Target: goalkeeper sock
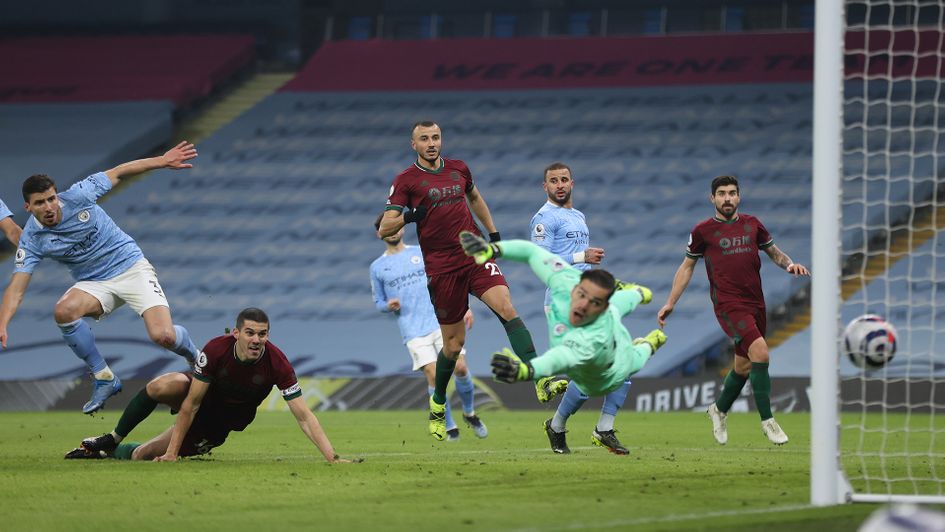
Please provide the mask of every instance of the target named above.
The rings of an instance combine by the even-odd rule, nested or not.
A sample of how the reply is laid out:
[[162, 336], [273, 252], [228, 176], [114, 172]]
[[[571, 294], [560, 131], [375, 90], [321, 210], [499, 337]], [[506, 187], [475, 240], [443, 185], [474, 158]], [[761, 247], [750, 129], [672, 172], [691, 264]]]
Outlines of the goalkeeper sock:
[[435, 376], [435, 388], [432, 397], [433, 401], [439, 404], [446, 404], [446, 392], [450, 378], [451, 378], [456, 364], [456, 360], [451, 360], [444, 355], [442, 350], [440, 350], [437, 357]]
[[732, 368], [725, 379], [722, 391], [719, 397], [716, 401], [716, 405], [721, 412], [726, 413], [730, 410], [734, 402], [740, 394], [743, 387], [748, 380], [748, 376], [743, 376], [737, 373]]
[[587, 400], [588, 396], [582, 393], [572, 380], [568, 385], [566, 392], [564, 394], [552, 420], [551, 427], [555, 432], [564, 432], [568, 418], [580, 409]]
[[[445, 403], [445, 412], [446, 430], [451, 430], [457, 427], [457, 426], [453, 418], [449, 399]], [[434, 391], [434, 387], [428, 387], [428, 393], [432, 396]]]
[[474, 405], [474, 395], [475, 387], [471, 375], [467, 373], [465, 376], [454, 375], [454, 381], [457, 393], [461, 400], [464, 414], [468, 416], [473, 414], [475, 410]]
[[758, 411], [762, 421], [766, 420], [773, 417], [770, 404], [770, 389], [771, 391], [770, 377], [768, 371], [769, 363], [752, 362], [752, 367], [750, 371], [750, 379], [756, 407]]
[[[123, 412], [113, 432], [121, 438], [125, 437], [139, 424], [150, 415], [157, 406], [158, 402], [148, 396], [146, 389], [142, 389], [130, 402]], [[121, 441], [117, 437], [116, 441]]]
[[130, 442], [128, 443], [123, 443], [118, 445], [115, 450], [113, 454], [113, 458], [123, 460], [131, 460], [133, 451], [142, 444], [135, 442]]
[[598, 431], [613, 431], [615, 416], [624, 403], [629, 392], [631, 383], [628, 379], [621, 387], [607, 394], [605, 397], [599, 420], [596, 427]]
[[537, 355], [531, 335], [520, 317], [516, 317], [503, 323], [506, 332], [510, 342], [512, 349], [519, 358], [524, 362], [528, 362], [535, 358]]

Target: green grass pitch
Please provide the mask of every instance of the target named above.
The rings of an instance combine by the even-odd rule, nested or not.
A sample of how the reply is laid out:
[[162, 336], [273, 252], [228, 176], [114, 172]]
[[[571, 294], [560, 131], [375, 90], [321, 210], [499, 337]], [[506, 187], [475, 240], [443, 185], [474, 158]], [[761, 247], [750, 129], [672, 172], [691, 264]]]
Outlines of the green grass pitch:
[[[619, 437], [631, 448], [631, 456], [615, 456], [589, 444], [597, 412], [581, 412], [569, 421], [571, 455], [551, 454], [541, 424], [551, 412], [482, 412], [491, 436], [480, 441], [467, 429], [458, 443], [435, 442], [425, 434], [425, 412], [326, 412], [317, 414], [340, 454], [365, 458], [362, 464], [327, 465], [302, 433], [289, 413], [264, 411], [244, 433], [232, 433], [226, 444], [210, 456], [175, 463], [138, 463], [110, 460], [66, 461], [61, 457], [84, 437], [111, 430], [119, 413], [111, 411], [93, 418], [70, 412], [0, 413], [0, 499], [3, 507], [0, 530], [167, 530], [176, 525], [183, 530], [310, 529], [331, 530], [714, 530], [854, 530], [878, 506], [861, 504], [824, 508], [809, 508], [809, 415], [788, 413], [778, 418], [792, 441], [778, 449], [763, 439], [756, 414], [730, 415], [729, 445], [720, 448], [711, 438], [709, 422], [703, 413], [622, 413], [618, 418]], [[173, 423], [166, 410], [157, 410], [128, 440], [143, 441]]]

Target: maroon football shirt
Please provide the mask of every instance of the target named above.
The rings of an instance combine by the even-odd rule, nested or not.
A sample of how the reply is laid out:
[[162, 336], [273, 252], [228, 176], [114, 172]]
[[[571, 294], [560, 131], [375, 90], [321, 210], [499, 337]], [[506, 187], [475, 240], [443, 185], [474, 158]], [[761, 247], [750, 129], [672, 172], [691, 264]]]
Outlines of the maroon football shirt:
[[265, 400], [274, 385], [278, 387], [286, 401], [299, 397], [301, 392], [294, 370], [284, 353], [272, 343], [267, 340], [262, 357], [249, 363], [238, 360], [235, 349], [236, 338], [231, 335], [225, 335], [210, 340], [199, 355], [194, 370], [194, 378], [211, 384], [199, 409], [208, 409], [228, 418], [230, 430], [241, 430], [254, 420], [257, 407]]
[[710, 285], [710, 296], [716, 309], [731, 304], [740, 304], [761, 307], [765, 306], [760, 275], [761, 262], [758, 251], [773, 245], [773, 239], [759, 219], [747, 214], [737, 214], [733, 220], [727, 221], [714, 217], [703, 221], [696, 225], [692, 231], [686, 253], [689, 258], [697, 259], [704, 256], [707, 275]]
[[446, 273], [468, 265], [473, 259], [465, 255], [459, 242], [459, 233], [464, 230], [480, 235], [466, 201], [466, 194], [474, 188], [473, 177], [464, 161], [442, 158], [442, 166], [436, 171], [427, 170], [416, 163], [399, 174], [395, 179], [391, 190], [386, 209], [401, 211], [421, 205], [428, 209], [424, 219], [418, 223], [419, 244], [423, 255], [427, 275]]

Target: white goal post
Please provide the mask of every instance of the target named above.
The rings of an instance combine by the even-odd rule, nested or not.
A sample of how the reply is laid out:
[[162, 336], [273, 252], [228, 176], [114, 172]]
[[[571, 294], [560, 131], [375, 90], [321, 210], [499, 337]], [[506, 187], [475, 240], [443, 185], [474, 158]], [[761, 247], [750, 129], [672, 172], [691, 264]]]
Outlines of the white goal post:
[[[945, 3], [932, 0], [816, 0], [813, 131], [811, 329], [811, 504], [821, 506], [852, 502], [945, 503], [945, 157]], [[898, 349], [894, 360], [881, 369], [866, 371], [855, 368], [839, 357], [843, 324], [857, 314], [880, 313], [899, 330]]]

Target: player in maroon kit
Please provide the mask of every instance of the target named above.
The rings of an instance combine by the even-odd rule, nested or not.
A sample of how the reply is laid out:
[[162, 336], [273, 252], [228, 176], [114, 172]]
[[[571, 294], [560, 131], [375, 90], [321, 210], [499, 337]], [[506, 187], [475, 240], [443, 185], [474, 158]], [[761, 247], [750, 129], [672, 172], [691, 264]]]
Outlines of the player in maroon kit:
[[766, 330], [766, 311], [761, 282], [759, 250], [764, 251], [777, 266], [796, 276], [811, 275], [807, 268], [794, 262], [775, 245], [772, 237], [758, 218], [737, 212], [740, 199], [737, 178], [730, 176], [719, 176], [712, 180], [710, 200], [715, 206], [715, 216], [698, 223], [691, 232], [685, 258], [676, 272], [667, 302], [658, 312], [658, 324], [662, 327], [690, 281], [696, 263], [700, 257], [705, 257], [706, 270], [710, 285], [710, 294], [721, 329], [735, 342], [735, 365], [727, 376], [720, 397], [709, 408], [708, 413], [713, 423], [713, 434], [719, 445], [727, 442], [726, 414], [746, 383], [750, 379], [756, 405], [762, 420], [762, 430], [771, 442], [781, 446], [789, 440], [772, 415], [770, 405], [769, 351], [764, 337]]
[[[317, 419], [304, 401], [294, 370], [283, 352], [268, 340], [269, 318], [261, 309], [247, 308], [238, 315], [234, 332], [209, 341], [197, 358], [192, 377], [183, 373], [169, 373], [152, 380], [128, 405], [113, 432], [84, 440], [81, 446], [67, 454], [66, 458], [101, 458], [110, 457], [140, 460], [175, 461], [179, 457], [205, 454], [223, 444], [230, 431], [243, 431], [255, 418], [257, 408], [269, 394], [273, 386], [277, 386], [302, 430], [329, 462], [349, 462], [337, 455]], [[179, 411], [175, 425], [144, 444], [121, 443], [122, 439], [152, 412], [159, 402]]]
[[[419, 122], [412, 128], [411, 147], [418, 153], [416, 162], [397, 176], [391, 188], [379, 234], [382, 238], [396, 233], [407, 223], [416, 223], [420, 247], [423, 254], [431, 299], [442, 332], [443, 346], [436, 363], [435, 388], [430, 400], [430, 434], [440, 441], [445, 437], [445, 414], [446, 388], [465, 340], [464, 314], [468, 308], [468, 294], [472, 294], [481, 300], [497, 315], [504, 326], [513, 350], [522, 360], [530, 360], [536, 356], [532, 337], [513, 306], [506, 279], [493, 259], [480, 266], [463, 252], [459, 239], [460, 231], [468, 231], [480, 236], [472, 214], [484, 225], [491, 241], [498, 241], [500, 237], [485, 201], [474, 184], [470, 170], [463, 161], [441, 157], [441, 130], [435, 122]], [[538, 397], [543, 403], [565, 388], [560, 382], [547, 377], [535, 385]]]

